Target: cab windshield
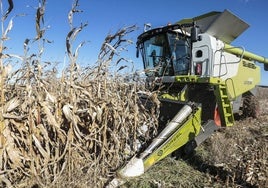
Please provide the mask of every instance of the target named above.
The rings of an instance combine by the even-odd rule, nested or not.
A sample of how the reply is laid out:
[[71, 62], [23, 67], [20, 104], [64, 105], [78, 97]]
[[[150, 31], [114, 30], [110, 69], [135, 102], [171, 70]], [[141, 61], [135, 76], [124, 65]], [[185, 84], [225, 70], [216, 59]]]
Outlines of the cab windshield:
[[181, 34], [174, 32], [169, 32], [167, 33], [163, 33], [155, 35], [149, 38], [146, 38], [141, 45], [141, 50], [143, 58], [144, 66], [147, 76], [167, 76], [180, 75], [184, 75], [188, 74], [190, 61], [190, 46], [189, 39], [184, 36], [183, 38]]

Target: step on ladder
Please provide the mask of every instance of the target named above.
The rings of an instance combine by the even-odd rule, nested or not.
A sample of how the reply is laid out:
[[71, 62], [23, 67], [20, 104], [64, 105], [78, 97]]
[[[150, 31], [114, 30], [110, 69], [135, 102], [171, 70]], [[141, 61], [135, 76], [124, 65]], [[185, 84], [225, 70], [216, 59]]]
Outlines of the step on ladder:
[[220, 115], [221, 122], [221, 126], [232, 126], [234, 123], [234, 118], [233, 114], [231, 101], [229, 100], [226, 85], [224, 84], [218, 84], [220, 85], [216, 85], [215, 88], [214, 93], [216, 97], [219, 111]]

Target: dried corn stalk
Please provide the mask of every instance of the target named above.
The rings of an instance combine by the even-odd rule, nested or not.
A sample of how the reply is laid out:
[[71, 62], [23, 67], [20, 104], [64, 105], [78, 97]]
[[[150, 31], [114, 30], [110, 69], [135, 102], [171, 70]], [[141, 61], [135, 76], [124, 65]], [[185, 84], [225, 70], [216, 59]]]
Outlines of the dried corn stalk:
[[[137, 83], [128, 83], [124, 82], [124, 78], [119, 76], [113, 77], [109, 74], [100, 74], [101, 68], [97, 66], [91, 71], [79, 78], [80, 81], [69, 83], [67, 78], [61, 79], [55, 79], [53, 83], [45, 77], [38, 81], [43, 84], [39, 86], [32, 84], [28, 85], [27, 82], [18, 84], [9, 83], [6, 89], [6, 94], [7, 102], [1, 109], [4, 120], [4, 130], [3, 134], [6, 140], [2, 148], [1, 158], [2, 164], [2, 173], [7, 181], [13, 184], [17, 184], [30, 179], [34, 179], [39, 185], [46, 186], [53, 182], [58, 182], [57, 178], [61, 177], [62, 173], [69, 171], [72, 173], [78, 169], [87, 167], [86, 175], [91, 178], [88, 183], [103, 186], [103, 184], [109, 177], [110, 172], [120, 166], [124, 161], [137, 152], [138, 148], [135, 142], [140, 144], [149, 138], [149, 131], [145, 134], [138, 134], [138, 130], [145, 124], [150, 131], [154, 130], [156, 125], [156, 116], [142, 106], [139, 101], [137, 94], [143, 87]], [[73, 88], [71, 96], [68, 90], [69, 88]], [[2, 182], [5, 186], [8, 183]], [[90, 73], [92, 77], [88, 76]], [[59, 80], [66, 80], [62, 82]], [[57, 87], [50, 87], [54, 85]]]
[[[112, 63], [118, 64], [126, 58], [120, 57], [121, 46], [131, 42], [124, 38], [129, 33], [135, 30], [135, 26], [125, 27], [114, 34], [106, 37], [100, 52], [98, 61], [95, 67], [78, 68], [77, 58], [79, 48], [84, 44], [83, 42], [72, 52], [72, 41], [75, 37], [87, 24], [77, 27], [72, 27], [66, 39], [66, 45], [70, 60], [70, 65], [59, 78], [55, 68], [43, 69], [49, 65], [41, 62], [41, 56], [44, 49], [42, 45], [36, 54], [29, 54], [28, 44], [32, 39], [26, 39], [24, 43], [24, 57], [19, 57], [22, 61], [22, 66], [11, 74], [8, 74], [8, 65], [4, 66], [1, 60], [1, 77], [0, 82], [1, 88], [0, 123], [1, 130], [0, 151], [0, 187], [8, 186], [25, 187], [38, 184], [43, 187], [56, 186], [73, 186], [76, 180], [75, 173], [80, 172], [86, 179], [84, 185], [102, 187], [113, 174], [113, 171], [121, 165], [129, 158], [138, 152], [139, 148], [149, 139], [151, 135], [156, 133], [157, 119], [157, 105], [151, 109], [146, 109], [139, 100], [137, 92], [145, 90], [142, 83], [126, 81], [126, 77], [111, 69]], [[37, 34], [33, 42], [48, 41], [44, 38], [44, 31], [41, 27], [44, 18], [45, 2], [43, 0], [36, 12], [36, 28]], [[77, 12], [78, 1], [76, 1], [72, 13]], [[81, 181], [75, 184], [80, 185]]]
[[[154, 109], [147, 109], [140, 103], [137, 93], [144, 89], [142, 83], [127, 82], [125, 77], [113, 72], [109, 68], [114, 61], [117, 65], [123, 60], [127, 62], [126, 58], [120, 57], [121, 46], [131, 42], [124, 38], [129, 33], [135, 30], [135, 26], [127, 27], [120, 30], [113, 35], [108, 35], [103, 43], [96, 66], [79, 69], [77, 61], [78, 53], [84, 42], [80, 43], [76, 49], [72, 52], [72, 43], [87, 24], [76, 27], [72, 26], [74, 13], [81, 12], [78, 8], [80, 2], [76, 0], [68, 16], [71, 29], [66, 38], [66, 49], [70, 61], [69, 66], [59, 78], [56, 70], [53, 66], [50, 71], [47, 67], [52, 63], [42, 63], [41, 59], [44, 49], [44, 43], [49, 41], [44, 38], [45, 31], [44, 24], [45, 6], [46, 0], [41, 0], [36, 12], [36, 35], [34, 39], [25, 39], [23, 56], [2, 53], [4, 48], [3, 42], [8, 39], [8, 34], [14, 24], [12, 18], [2, 34], [1, 45], [0, 77], [1, 94], [0, 117], [0, 187], [27, 187], [31, 185], [39, 185], [43, 187], [56, 186], [73, 186], [76, 179], [75, 174], [85, 176], [84, 186], [90, 186], [103, 187], [104, 183], [113, 175], [113, 171], [139, 150], [140, 146], [154, 134], [157, 126], [157, 117]], [[10, 74], [10, 64], [5, 64], [4, 58], [15, 58], [21, 61], [22, 66]], [[38, 42], [39, 50], [35, 53], [29, 53], [29, 42]], [[8, 1], [9, 7], [3, 17], [2, 22], [6, 20], [13, 8], [13, 1]], [[125, 65], [118, 69], [124, 69]], [[81, 181], [75, 184], [80, 185]]]

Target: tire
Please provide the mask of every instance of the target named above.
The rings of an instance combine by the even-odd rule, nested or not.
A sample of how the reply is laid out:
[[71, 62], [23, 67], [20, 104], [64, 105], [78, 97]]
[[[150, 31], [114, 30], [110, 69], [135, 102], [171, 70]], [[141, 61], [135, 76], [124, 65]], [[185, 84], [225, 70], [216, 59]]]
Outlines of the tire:
[[259, 116], [260, 112], [259, 102], [256, 96], [255, 96], [251, 94], [246, 94], [248, 95], [243, 96], [243, 108], [242, 106], [243, 117], [248, 117], [257, 118]]

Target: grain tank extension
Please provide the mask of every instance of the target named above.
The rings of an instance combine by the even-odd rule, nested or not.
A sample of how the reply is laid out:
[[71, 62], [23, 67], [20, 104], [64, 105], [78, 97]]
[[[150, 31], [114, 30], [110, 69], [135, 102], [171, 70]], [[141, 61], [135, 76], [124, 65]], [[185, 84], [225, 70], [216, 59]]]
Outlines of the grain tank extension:
[[[258, 103], [255, 96], [255, 87], [259, 84], [261, 72], [260, 68], [255, 62], [264, 63], [264, 69], [268, 70], [268, 59], [247, 51], [241, 47], [235, 47], [229, 44], [247, 29], [249, 25], [229, 11], [225, 10], [222, 12], [212, 12], [196, 17], [189, 19], [184, 19], [174, 24], [159, 28], [147, 30], [138, 37], [137, 44], [137, 49], [142, 57], [147, 78], [146, 84], [148, 89], [159, 92], [159, 99], [161, 103], [159, 122], [162, 126], [162, 130], [159, 134], [145, 150], [134, 157], [121, 169], [118, 170], [118, 177], [112, 180], [107, 187], [116, 187], [124, 182], [128, 178], [138, 176], [142, 174], [154, 164], [179, 149], [183, 149], [186, 153], [190, 151], [201, 143], [220, 127], [232, 126], [236, 116], [243, 117], [254, 117], [258, 116]], [[147, 100], [145, 96], [141, 96], [140, 100]]]

